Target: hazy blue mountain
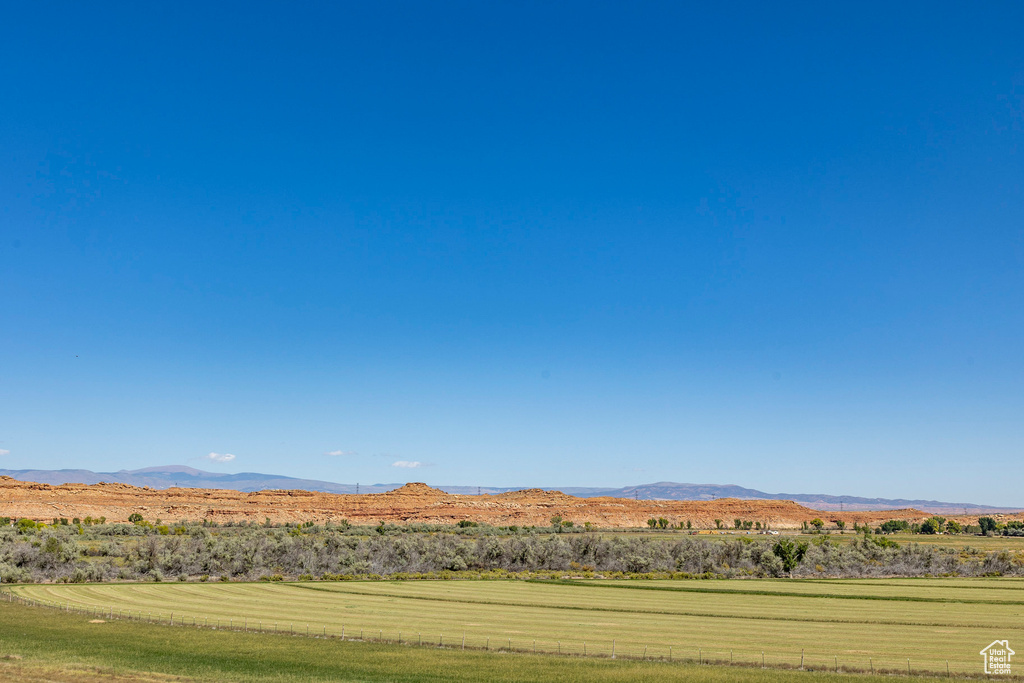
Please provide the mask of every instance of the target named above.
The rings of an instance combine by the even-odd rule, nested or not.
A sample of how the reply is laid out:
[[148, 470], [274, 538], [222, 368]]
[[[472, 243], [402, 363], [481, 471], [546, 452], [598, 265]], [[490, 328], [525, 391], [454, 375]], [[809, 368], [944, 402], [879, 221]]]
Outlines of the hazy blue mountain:
[[785, 493], [770, 493], [733, 485], [693, 484], [669, 482], [660, 482], [649, 484], [612, 489], [584, 488], [564, 488], [562, 492], [581, 497], [607, 496], [625, 498], [681, 500], [710, 500], [721, 498], [791, 500], [812, 508], [822, 510], [876, 510], [914, 508], [929, 512], [952, 514], [971, 514], [985, 512], [1004, 512], [1015, 511], [1021, 508], [1001, 508], [980, 504], [936, 501], [932, 500], [872, 498], [844, 495]]
[[[158, 490], [175, 486], [183, 488], [221, 488], [247, 492], [271, 489], [299, 489], [344, 494], [357, 492], [357, 484], [343, 484], [268, 474], [245, 472], [232, 474], [207, 472], [190, 467], [177, 465], [142, 468], [135, 470], [122, 470], [115, 472], [96, 472], [78, 469], [44, 470], [0, 470], [0, 475], [6, 475], [18, 480], [52, 484], [75, 483], [93, 484], [101, 482], [123, 483], [141, 487], [145, 485]], [[379, 493], [398, 488], [402, 483], [388, 484], [358, 485], [359, 493]]]
[[[345, 484], [277, 475], [247, 472], [232, 474], [208, 472], [185, 466], [161, 466], [114, 472], [95, 472], [79, 469], [45, 470], [0, 470], [0, 474], [19, 480], [52, 484], [113, 482], [161, 489], [175, 486], [185, 488], [222, 488], [248, 492], [269, 489], [297, 489], [345, 494], [358, 493], [381, 493], [400, 487], [402, 483]], [[609, 497], [668, 500], [712, 500], [718, 498], [734, 498], [760, 500], [782, 499], [794, 501], [818, 510], [874, 510], [914, 508], [929, 512], [948, 514], [975, 514], [987, 512], [1007, 512], [1021, 508], [1002, 508], [971, 503], [954, 503], [931, 500], [869, 498], [845, 495], [770, 493], [733, 485], [697, 484], [666, 482], [618, 488], [568, 487], [553, 489], [579, 497]], [[435, 487], [450, 493], [474, 495], [478, 493], [495, 494], [530, 487], [442, 486]]]

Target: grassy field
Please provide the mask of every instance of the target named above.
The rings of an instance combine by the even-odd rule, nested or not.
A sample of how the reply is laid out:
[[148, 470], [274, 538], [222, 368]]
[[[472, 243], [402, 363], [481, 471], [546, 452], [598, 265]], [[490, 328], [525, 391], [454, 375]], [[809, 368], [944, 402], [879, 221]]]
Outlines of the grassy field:
[[[849, 675], [753, 668], [702, 666], [695, 664], [470, 651], [371, 643], [218, 630], [182, 628], [126, 621], [101, 622], [89, 616], [4, 603], [0, 605], [0, 680], [15, 680], [30, 683], [143, 683], [177, 681], [245, 681], [283, 683], [342, 681], [455, 681], [621, 683], [633, 682], [796, 683], [850, 681]], [[881, 683], [892, 678], [880, 676], [858, 677], [866, 683]], [[914, 676], [903, 680], [926, 682], [940, 679]]]
[[543, 582], [505, 581], [413, 581], [276, 583], [27, 585], [10, 588], [16, 595], [55, 603], [90, 606], [108, 613], [148, 620], [302, 634], [307, 633], [417, 644], [421, 642], [471, 648], [611, 656], [614, 640], [615, 656], [745, 663], [774, 666], [800, 666], [821, 669], [906, 671], [908, 658], [912, 669], [945, 672], [980, 673], [979, 650], [997, 638], [1024, 643], [1024, 579], [891, 579], [887, 580], [599, 581]]

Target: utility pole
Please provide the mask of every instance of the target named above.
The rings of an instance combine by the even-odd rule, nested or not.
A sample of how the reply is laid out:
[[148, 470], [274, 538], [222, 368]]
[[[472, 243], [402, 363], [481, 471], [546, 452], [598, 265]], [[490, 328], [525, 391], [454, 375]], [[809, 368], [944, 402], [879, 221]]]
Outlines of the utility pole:
[[359, 484], [357, 481], [356, 488], [356, 493], [358, 496], [359, 492]]

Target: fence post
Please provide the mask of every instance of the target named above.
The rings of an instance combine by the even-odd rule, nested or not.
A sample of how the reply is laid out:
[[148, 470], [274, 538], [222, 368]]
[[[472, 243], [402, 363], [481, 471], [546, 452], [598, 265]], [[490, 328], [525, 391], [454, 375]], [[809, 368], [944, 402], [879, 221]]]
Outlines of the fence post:
[[612, 643], [612, 647], [611, 658], [614, 659], [615, 657], [615, 641], [613, 638]]
[[838, 673], [838, 658], [836, 654], [835, 657], [835, 672]]
[[804, 668], [804, 651], [802, 648], [801, 652], [800, 669], [803, 670]]
[[873, 674], [874, 676], [873, 659], [873, 658], [869, 658], [869, 664], [872, 676]]
[[644, 653], [643, 654], [643, 658], [645, 661], [647, 657], [647, 653], [648, 647], [645, 643]]
[[698, 648], [698, 663], [701, 664], [702, 664], [702, 649], [700, 648]]
[[487, 637], [485, 641], [485, 650], [488, 651], [489, 651], [489, 637]]
[[461, 649], [463, 650], [465, 649], [466, 633], [464, 632], [462, 640]]
[[909, 658], [907, 659], [908, 669], [908, 675], [910, 675], [911, 671], [910, 662]]
[[765, 667], [765, 655], [763, 650], [762, 652], [762, 669], [766, 668]]
[[946, 660], [947, 677], [950, 677], [950, 672], [949, 667], [948, 660]]

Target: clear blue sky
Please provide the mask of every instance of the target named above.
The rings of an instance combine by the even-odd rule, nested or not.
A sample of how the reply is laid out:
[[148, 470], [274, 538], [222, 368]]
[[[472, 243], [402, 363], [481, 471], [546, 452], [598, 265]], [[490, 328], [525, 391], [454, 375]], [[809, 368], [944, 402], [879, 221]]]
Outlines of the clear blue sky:
[[764, 490], [946, 499], [1023, 506], [1024, 404], [1024, 6], [1020, 3], [516, 3], [22, 3], [5, 7], [0, 46], [0, 467], [110, 470], [180, 463], [216, 471], [262, 471], [341, 481], [505, 485], [622, 485], [662, 480], [740, 484]]

